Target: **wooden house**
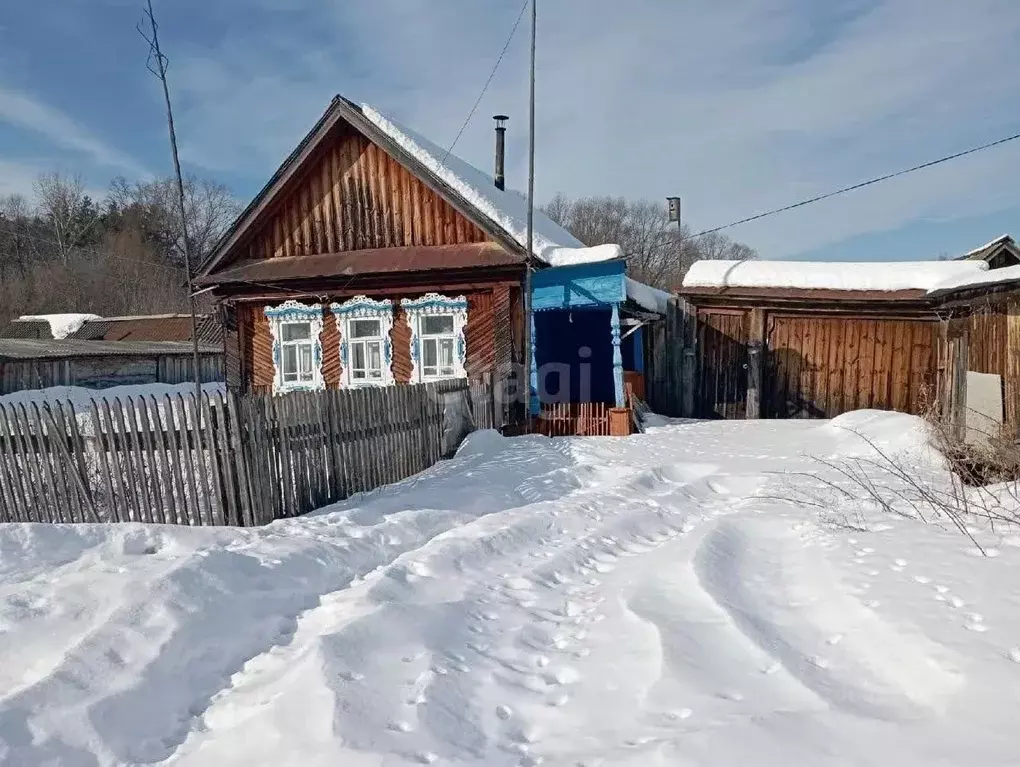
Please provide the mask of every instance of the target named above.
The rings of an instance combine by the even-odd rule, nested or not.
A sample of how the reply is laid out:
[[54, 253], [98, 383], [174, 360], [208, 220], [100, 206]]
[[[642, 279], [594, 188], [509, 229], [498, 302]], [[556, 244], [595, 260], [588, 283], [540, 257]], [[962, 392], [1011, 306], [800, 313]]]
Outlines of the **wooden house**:
[[1004, 404], [1002, 419], [1015, 432], [1020, 425], [1020, 266], [1015, 265], [1016, 247], [1011, 238], [1000, 238], [956, 261], [874, 263], [756, 262], [698, 262], [689, 272], [665, 326], [666, 380], [656, 389], [658, 404], [664, 411], [683, 416], [737, 418], [831, 417], [854, 409], [875, 408], [921, 414], [936, 406], [963, 416], [968, 371], [999, 376]]
[[[210, 291], [222, 308], [228, 386], [245, 391], [282, 393], [294, 390], [418, 383], [489, 374], [504, 382], [513, 381], [526, 352], [526, 328], [536, 329], [535, 358], [552, 362], [550, 355], [572, 354], [561, 369], [570, 372], [580, 348], [546, 353], [540, 340], [553, 341], [540, 322], [525, 316], [525, 272], [533, 270], [543, 312], [589, 312], [597, 352], [598, 397], [611, 407], [623, 405], [624, 326], [649, 315], [649, 289], [628, 282], [618, 247], [586, 248], [537, 210], [533, 252], [525, 249], [525, 199], [502, 186], [502, 166], [492, 178], [367, 106], [338, 97], [220, 241], [200, 271], [197, 283]], [[569, 385], [540, 401], [584, 396]], [[502, 158], [503, 131], [497, 127], [498, 159]], [[532, 384], [543, 383], [533, 370]]]

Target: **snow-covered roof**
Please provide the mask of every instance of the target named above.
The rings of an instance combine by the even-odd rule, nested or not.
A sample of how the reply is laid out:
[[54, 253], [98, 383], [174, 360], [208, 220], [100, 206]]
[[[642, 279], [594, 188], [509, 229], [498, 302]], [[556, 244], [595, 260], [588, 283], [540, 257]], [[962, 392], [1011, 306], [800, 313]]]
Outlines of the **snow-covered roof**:
[[[361, 108], [363, 115], [398, 145], [459, 194], [468, 202], [502, 229], [519, 244], [526, 247], [527, 220], [527, 198], [517, 191], [496, 189], [492, 177], [386, 116], [370, 105], [362, 103]], [[533, 252], [535, 257], [552, 266], [563, 266], [599, 262], [623, 257], [619, 245], [605, 245], [587, 247], [536, 207], [533, 220]]]
[[1013, 282], [1020, 284], [1020, 264], [991, 270], [981, 270], [971, 275], [963, 274], [949, 279], [935, 286], [927, 291], [931, 294], [943, 293], [952, 291]]
[[981, 254], [985, 251], [1001, 244], [1013, 243], [1012, 237], [1008, 234], [1004, 234], [979, 247], [969, 251], [959, 258], [964, 259]]
[[75, 332], [87, 321], [100, 319], [99, 315], [80, 313], [66, 313], [62, 314], [26, 315], [20, 317], [18, 321], [44, 321], [49, 323], [53, 339], [63, 339]]
[[916, 290], [931, 291], [955, 280], [978, 279], [988, 271], [988, 264], [982, 261], [859, 262], [820, 262], [752, 260], [741, 261], [727, 260], [703, 260], [694, 263], [683, 280], [683, 287], [721, 288], [725, 287], [799, 289], [822, 289], [844, 291], [897, 291]]
[[627, 298], [633, 301], [648, 311], [666, 314], [671, 294], [639, 282], [627, 276], [625, 280]]

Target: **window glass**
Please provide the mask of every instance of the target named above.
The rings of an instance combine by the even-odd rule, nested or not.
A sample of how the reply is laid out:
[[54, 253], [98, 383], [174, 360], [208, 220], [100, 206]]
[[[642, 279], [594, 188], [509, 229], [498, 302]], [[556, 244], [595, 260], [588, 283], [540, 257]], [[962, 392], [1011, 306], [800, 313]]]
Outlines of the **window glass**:
[[352, 338], [370, 338], [380, 336], [380, 321], [372, 319], [360, 319], [351, 321], [351, 334]]
[[453, 332], [454, 324], [454, 320], [452, 315], [431, 315], [422, 317], [422, 335], [436, 335]]
[[300, 354], [300, 376], [303, 381], [311, 380], [312, 376], [312, 348], [310, 344], [302, 344], [298, 347]]
[[440, 364], [444, 369], [444, 374], [452, 374], [454, 361], [454, 344], [453, 339], [448, 338], [440, 339], [439, 346], [439, 352]]
[[424, 339], [422, 343], [423, 345], [423, 363], [426, 368], [435, 368], [438, 363], [438, 356], [436, 339]]
[[297, 348], [294, 346], [285, 346], [283, 349], [283, 375], [284, 381], [293, 381], [297, 380]]
[[310, 323], [304, 322], [299, 323], [295, 322], [282, 324], [281, 337], [283, 342], [289, 342], [309, 339], [311, 334], [311, 327]]

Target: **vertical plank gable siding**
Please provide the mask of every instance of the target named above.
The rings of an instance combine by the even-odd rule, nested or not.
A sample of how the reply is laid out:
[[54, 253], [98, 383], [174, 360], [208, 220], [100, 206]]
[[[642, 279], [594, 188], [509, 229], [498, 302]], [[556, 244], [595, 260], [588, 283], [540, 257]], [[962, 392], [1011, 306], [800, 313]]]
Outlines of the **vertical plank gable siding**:
[[[283, 397], [204, 395], [198, 404], [193, 396], [128, 398], [96, 402], [76, 413], [70, 403], [34, 405], [0, 404], [0, 522], [140, 522], [172, 524], [252, 526], [303, 513], [423, 471], [457, 447], [461, 435], [474, 429], [498, 427], [491, 376], [470, 385], [463, 381], [414, 386], [291, 394]], [[454, 435], [449, 427], [465, 413], [468, 417]]]
[[[828, 418], [859, 408], [890, 409], [921, 415], [934, 401], [939, 375], [938, 318], [903, 318], [868, 315], [840, 317], [759, 309], [758, 322], [765, 321], [761, 378], [760, 417]], [[680, 369], [685, 346], [681, 332], [667, 324], [662, 381], [653, 381], [659, 409], [682, 415], [687, 389], [693, 390], [691, 415], [704, 418], [747, 418], [749, 382], [755, 373], [749, 362], [752, 310], [748, 307], [703, 307], [696, 309], [696, 365], [689, 384], [673, 371]], [[982, 334], [976, 359], [972, 351], [971, 370], [983, 366], [987, 372], [1003, 372], [1007, 392], [1020, 390], [1020, 362], [1010, 364], [1006, 341], [1010, 329], [1020, 345], [1020, 306], [972, 319], [971, 337]], [[1012, 416], [1020, 424], [1020, 403]]]
[[770, 317], [767, 353], [768, 400], [764, 415], [775, 418], [800, 417], [826, 419], [857, 408], [887, 409], [919, 414], [931, 403], [936, 379], [937, 325], [935, 321], [859, 317], [847, 318], [778, 315]]
[[998, 375], [1002, 377], [1005, 422], [1015, 436], [1020, 428], [1020, 299], [1014, 298], [1008, 301], [992, 304], [986, 304], [976, 309], [969, 319], [968, 367], [971, 371]]
[[281, 198], [254, 230], [245, 247], [245, 258], [255, 260], [375, 248], [420, 245], [449, 245], [487, 241], [488, 236], [382, 150], [360, 135], [339, 130], [325, 143], [308, 169]]

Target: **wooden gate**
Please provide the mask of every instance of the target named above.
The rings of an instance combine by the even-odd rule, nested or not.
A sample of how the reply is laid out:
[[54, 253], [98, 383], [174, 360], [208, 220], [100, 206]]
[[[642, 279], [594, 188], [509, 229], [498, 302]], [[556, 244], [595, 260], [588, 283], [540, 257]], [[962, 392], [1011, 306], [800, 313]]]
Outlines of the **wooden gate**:
[[743, 310], [729, 310], [714, 309], [697, 311], [697, 342], [700, 368], [697, 374], [697, 413], [699, 417], [737, 419], [745, 418], [746, 413], [748, 366], [749, 314]]
[[936, 373], [937, 324], [933, 321], [882, 318], [770, 315], [767, 324], [767, 350], [762, 415], [773, 418], [829, 418], [855, 409], [868, 408], [885, 409], [917, 414], [922, 413], [933, 398]]

